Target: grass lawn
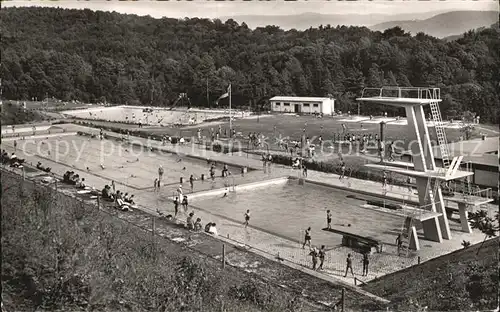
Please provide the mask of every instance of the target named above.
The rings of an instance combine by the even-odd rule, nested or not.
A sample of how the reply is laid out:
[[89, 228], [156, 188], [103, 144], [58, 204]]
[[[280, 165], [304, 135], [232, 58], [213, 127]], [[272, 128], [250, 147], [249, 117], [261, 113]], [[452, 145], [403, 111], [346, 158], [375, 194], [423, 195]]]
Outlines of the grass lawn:
[[[241, 132], [244, 138], [247, 138], [250, 132], [260, 133], [268, 138], [267, 142], [276, 147], [276, 137], [288, 138], [292, 140], [299, 140], [303, 133], [304, 127], [306, 130], [305, 135], [311, 138], [322, 135], [324, 141], [332, 139], [333, 135], [342, 132], [342, 124], [341, 117], [325, 117], [321, 119], [309, 116], [272, 115], [262, 117], [258, 119], [238, 119], [233, 122], [233, 127], [237, 132]], [[181, 135], [185, 137], [196, 136], [198, 127], [187, 127], [183, 128], [167, 127], [147, 127], [139, 129], [137, 125], [126, 124], [103, 121], [96, 121], [92, 120], [91, 123], [98, 126], [109, 126], [118, 127], [124, 129], [132, 129], [157, 134]], [[385, 131], [385, 137], [386, 141], [397, 140], [403, 140], [408, 144], [410, 135], [408, 126], [388, 124]], [[363, 128], [361, 128], [360, 123], [346, 123], [348, 128], [348, 132], [361, 135], [366, 134], [380, 134], [380, 124], [373, 124], [363, 123]], [[208, 136], [210, 128], [217, 129], [219, 124], [223, 128], [229, 128], [229, 121], [224, 121], [217, 123], [212, 123], [200, 124], [199, 128], [201, 128], [204, 135]], [[446, 129], [447, 138], [449, 142], [458, 141], [459, 137], [463, 135], [458, 129]], [[435, 130], [429, 127], [431, 140], [436, 140]], [[472, 136], [479, 137], [479, 130], [476, 130]], [[276, 126], [276, 132], [273, 130]]]
[[36, 122], [45, 120], [49, 119], [40, 112], [29, 108], [25, 109], [20, 105], [14, 104], [17, 102], [5, 101], [1, 106], [1, 123], [4, 127], [5, 125], [22, 124], [32, 122]]
[[396, 310], [417, 310], [418, 304], [422, 307], [427, 306], [429, 311], [448, 311], [452, 310], [463, 311], [493, 310], [498, 307], [499, 267], [498, 268], [500, 238], [495, 238], [486, 242], [481, 249], [478, 256], [476, 254], [480, 244], [475, 245], [429, 261], [417, 266], [406, 269], [383, 277], [377, 280], [370, 282], [362, 288], [368, 291], [383, 297], [391, 301], [391, 306]]

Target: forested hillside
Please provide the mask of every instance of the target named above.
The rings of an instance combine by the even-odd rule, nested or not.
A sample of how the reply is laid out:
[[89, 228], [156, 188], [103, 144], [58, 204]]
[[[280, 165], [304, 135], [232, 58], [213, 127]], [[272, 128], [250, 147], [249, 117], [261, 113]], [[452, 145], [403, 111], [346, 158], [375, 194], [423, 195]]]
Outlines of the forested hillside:
[[[442, 88], [443, 116], [454, 115], [468, 109], [480, 115], [482, 121], [498, 122], [500, 67], [500, 35], [497, 29], [490, 28], [477, 32], [471, 32], [457, 41], [447, 42], [420, 33], [413, 36], [396, 27], [382, 32], [374, 32], [364, 27], [336, 27], [324, 26], [304, 31], [284, 31], [272, 25], [251, 31], [244, 23], [240, 25], [232, 20], [227, 21], [200, 19], [159, 19], [85, 10], [68, 10], [49, 8], [8, 8], [1, 11], [3, 97], [11, 99], [43, 98], [46, 93], [62, 100], [103, 101], [124, 104], [150, 104], [152, 94], [154, 105], [165, 105], [174, 100], [180, 92], [187, 92], [195, 105], [207, 106], [206, 89], [208, 79], [211, 106], [231, 81], [233, 88], [233, 103], [237, 106], [254, 106], [263, 99], [278, 95], [324, 96], [331, 93], [338, 101], [338, 110], [355, 110], [354, 98], [359, 95], [364, 86], [398, 85], [403, 86], [436, 86]], [[363, 113], [379, 113], [381, 108], [362, 105]]]

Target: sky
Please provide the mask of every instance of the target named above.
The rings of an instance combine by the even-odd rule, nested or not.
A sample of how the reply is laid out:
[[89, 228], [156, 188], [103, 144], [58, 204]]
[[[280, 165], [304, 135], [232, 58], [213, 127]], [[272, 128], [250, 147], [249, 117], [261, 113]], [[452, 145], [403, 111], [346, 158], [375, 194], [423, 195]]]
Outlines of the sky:
[[190, 17], [213, 18], [224, 16], [253, 15], [291, 15], [305, 13], [340, 14], [382, 14], [393, 15], [409, 13], [439, 12], [465, 10], [499, 10], [499, 4], [497, 0], [455, 0], [439, 1], [435, 0], [427, 1], [407, 0], [381, 1], [369, 1], [365, 0], [355, 1], [335, 1], [317, 0], [286, 2], [282, 0], [268, 1], [208, 1], [204, 0], [184, 1], [151, 1], [147, 0], [133, 1], [111, 1], [93, 0], [83, 1], [79, 0], [37, 1], [21, 0], [23, 1], [2, 1], [2, 7], [40, 6], [82, 9], [87, 8], [92, 10], [111, 11], [128, 14], [147, 15], [157, 18], [165, 17], [178, 18]]

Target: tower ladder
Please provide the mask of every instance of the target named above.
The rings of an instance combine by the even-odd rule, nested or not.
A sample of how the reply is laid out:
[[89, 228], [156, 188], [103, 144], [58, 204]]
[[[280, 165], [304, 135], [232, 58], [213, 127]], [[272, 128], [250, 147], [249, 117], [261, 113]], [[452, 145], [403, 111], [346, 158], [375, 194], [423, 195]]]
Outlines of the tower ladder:
[[447, 168], [450, 164], [448, 145], [442, 119], [441, 114], [438, 103], [439, 95], [439, 88], [433, 88], [429, 90], [431, 102], [430, 105], [431, 113], [434, 123], [438, 142], [441, 154], [443, 168]]
[[[403, 222], [400, 234], [405, 240], [408, 244], [407, 248], [406, 249], [406, 257], [408, 257], [410, 243], [412, 234], [413, 234], [412, 228], [414, 219], [415, 212], [409, 212], [407, 209], [403, 208], [404, 210], [404, 215]], [[409, 219], [409, 222], [406, 221]]]

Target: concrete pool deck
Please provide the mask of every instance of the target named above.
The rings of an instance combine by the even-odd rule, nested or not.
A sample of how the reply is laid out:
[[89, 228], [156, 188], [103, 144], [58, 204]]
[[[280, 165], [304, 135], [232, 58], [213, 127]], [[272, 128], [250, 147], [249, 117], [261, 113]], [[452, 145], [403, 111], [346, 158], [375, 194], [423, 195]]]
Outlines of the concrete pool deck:
[[[211, 211], [203, 207], [198, 207], [195, 200], [193, 207], [196, 217], [201, 217], [204, 223], [208, 221], [217, 222], [219, 234], [241, 244], [245, 244], [272, 255], [276, 255], [298, 264], [308, 266], [312, 263], [307, 250], [301, 249], [299, 234], [305, 229], [301, 226], [296, 229], [297, 237], [289, 237], [276, 233], [275, 229], [261, 226], [253, 223], [246, 229], [242, 226], [243, 218], [228, 217], [228, 213]], [[421, 240], [422, 249], [409, 257], [397, 256], [395, 246], [387, 245], [383, 253], [372, 255], [370, 265], [370, 274], [361, 280], [367, 281], [379, 276], [396, 271], [417, 263], [417, 255], [424, 261], [450, 252], [461, 247], [461, 240], [468, 240], [473, 244], [482, 240], [480, 233], [467, 234], [455, 231], [460, 226], [451, 221], [453, 239], [440, 244]], [[400, 195], [405, 193], [406, 188], [393, 187], [386, 190], [382, 189], [381, 184], [376, 182], [350, 178], [346, 180], [339, 180], [337, 175], [318, 172], [309, 170], [307, 180], [311, 183], [317, 183], [359, 193], [360, 189], [375, 196], [386, 196], [417, 200], [415, 194]], [[168, 199], [173, 193], [178, 185], [167, 186], [157, 193], [150, 189], [139, 190], [116, 181], [117, 189], [134, 194], [141, 210], [155, 214], [157, 209], [167, 213], [173, 213], [173, 205]], [[220, 162], [233, 163], [239, 166], [247, 166], [257, 168], [262, 168], [262, 163], [258, 160], [235, 155], [231, 156], [194, 148], [190, 146], [161, 146], [160, 142], [148, 141], [152, 146], [156, 144], [158, 148], [165, 148], [175, 152], [206, 158]], [[358, 277], [361, 270], [361, 260], [360, 255], [347, 248], [335, 245], [328, 251], [325, 263], [325, 273], [353, 284], [353, 277], [343, 278], [343, 273], [346, 254], [350, 252], [354, 257], [354, 270]], [[44, 165], [52, 166], [52, 171], [61, 175], [67, 170], [73, 170], [86, 179], [87, 184], [96, 186], [99, 190], [103, 185], [111, 183], [109, 178], [87, 173], [65, 164], [52, 161], [37, 155], [26, 157], [28, 162], [35, 163], [40, 160]], [[271, 173], [264, 173], [262, 169], [251, 172], [243, 176], [234, 174], [234, 182], [238, 185], [297, 175], [297, 171], [292, 171], [289, 167], [273, 165]], [[195, 185], [195, 192], [224, 188], [224, 181], [218, 178], [214, 184], [208, 182], [202, 183], [198, 181]], [[2, 149], [13, 150], [12, 142], [2, 142]], [[305, 223], [304, 216], [298, 215], [293, 217]], [[313, 238], [318, 235], [320, 229], [313, 228]], [[133, 139], [146, 143], [147, 139], [135, 138]], [[277, 210], [276, 217], [281, 218], [282, 214]], [[324, 219], [324, 211], [319, 218]], [[274, 226], [282, 226], [278, 221]], [[378, 220], [373, 220], [375, 227]], [[98, 129], [90, 129], [98, 133]], [[285, 222], [283, 226], [291, 226]], [[333, 241], [335, 236], [331, 233]], [[185, 215], [180, 218], [185, 219]]]

